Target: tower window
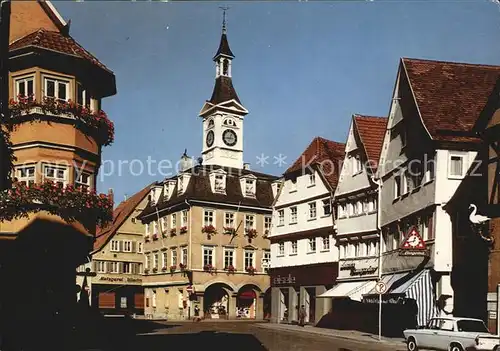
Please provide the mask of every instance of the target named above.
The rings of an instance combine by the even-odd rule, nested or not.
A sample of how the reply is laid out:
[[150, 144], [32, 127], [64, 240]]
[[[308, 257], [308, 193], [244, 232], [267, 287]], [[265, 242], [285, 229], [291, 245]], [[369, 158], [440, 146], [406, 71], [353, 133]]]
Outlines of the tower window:
[[54, 98], [63, 101], [69, 100], [69, 82], [67, 81], [56, 79], [48, 78], [44, 78], [44, 95], [47, 97]]
[[223, 125], [229, 126], [236, 127], [236, 123], [233, 119], [227, 118], [229, 119], [224, 120]]
[[32, 100], [34, 96], [34, 79], [33, 75], [28, 77], [20, 78], [21, 79], [16, 79], [15, 83], [16, 89], [16, 98], [19, 97], [25, 97], [29, 99], [30, 100]]
[[223, 74], [224, 76], [228, 76], [229, 66], [229, 60], [225, 59], [223, 59]]
[[208, 128], [210, 128], [214, 127], [214, 123], [213, 119], [210, 119], [208, 122]]

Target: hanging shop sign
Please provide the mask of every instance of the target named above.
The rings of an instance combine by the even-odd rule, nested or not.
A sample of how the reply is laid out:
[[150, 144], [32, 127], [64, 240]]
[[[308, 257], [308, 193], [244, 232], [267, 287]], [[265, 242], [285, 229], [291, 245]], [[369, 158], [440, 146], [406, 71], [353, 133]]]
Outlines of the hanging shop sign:
[[401, 245], [399, 254], [403, 256], [428, 256], [429, 254], [425, 242], [419, 233], [416, 227], [412, 226], [409, 230], [404, 239]]

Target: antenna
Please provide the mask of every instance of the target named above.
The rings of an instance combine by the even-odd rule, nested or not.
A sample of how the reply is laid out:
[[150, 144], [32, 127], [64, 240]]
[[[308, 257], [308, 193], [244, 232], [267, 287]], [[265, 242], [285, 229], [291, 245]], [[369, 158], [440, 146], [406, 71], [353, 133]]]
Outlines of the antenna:
[[222, 30], [223, 34], [226, 34], [226, 11], [229, 10], [229, 7], [225, 6], [221, 6], [223, 7], [218, 7], [223, 10], [223, 17]]

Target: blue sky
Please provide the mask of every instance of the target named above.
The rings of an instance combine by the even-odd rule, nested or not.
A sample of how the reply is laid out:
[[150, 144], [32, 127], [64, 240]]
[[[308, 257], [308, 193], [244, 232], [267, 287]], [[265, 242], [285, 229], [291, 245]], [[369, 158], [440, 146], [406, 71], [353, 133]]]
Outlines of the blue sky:
[[[250, 112], [245, 121], [244, 157], [253, 169], [278, 175], [287, 167], [273, 164], [275, 155], [286, 154], [288, 164], [294, 161], [316, 135], [345, 143], [352, 113], [387, 116], [399, 58], [404, 57], [422, 58], [490, 64], [500, 64], [500, 11], [496, 5], [488, 1], [368, 1], [273, 2], [119, 2], [54, 2], [65, 20], [71, 19], [71, 35], [116, 73], [118, 95], [104, 100], [103, 108], [116, 125], [115, 144], [104, 149], [105, 169], [101, 169], [101, 174], [110, 173], [113, 161], [114, 175], [103, 176], [97, 190], [114, 189], [116, 202], [121, 201], [153, 181], [164, 178], [154, 166], [149, 175], [145, 165], [148, 159], [177, 161], [186, 147], [190, 155], [199, 157], [202, 144], [202, 124], [198, 114], [205, 100], [210, 98], [214, 83], [215, 69], [212, 60], [220, 39], [222, 14], [219, 6], [228, 5], [228, 39], [235, 58], [232, 72], [234, 85], [244, 105]], [[270, 155], [268, 166], [262, 167], [256, 164], [256, 155]], [[124, 162], [139, 159], [145, 167], [141, 175], [138, 161], [131, 168]], [[117, 165], [122, 160], [121, 173]]]

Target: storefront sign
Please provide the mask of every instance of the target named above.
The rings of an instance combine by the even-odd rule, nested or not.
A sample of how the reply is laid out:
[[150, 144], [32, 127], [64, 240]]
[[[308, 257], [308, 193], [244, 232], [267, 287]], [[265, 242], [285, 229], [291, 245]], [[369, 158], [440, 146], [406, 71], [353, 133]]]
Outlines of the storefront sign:
[[138, 278], [127, 277], [126, 279], [123, 277], [115, 277], [101, 276], [99, 279], [99, 281], [104, 281], [114, 283], [142, 283], [142, 279]]
[[271, 286], [304, 286], [327, 285], [333, 285], [335, 282], [338, 275], [339, 267], [337, 262], [329, 263], [315, 264], [291, 267], [270, 268], [269, 273], [271, 280]]
[[[382, 303], [385, 304], [400, 304], [404, 301], [401, 298], [397, 297], [392, 297], [388, 298], [382, 298]], [[366, 303], [379, 303], [379, 297], [377, 296], [371, 296], [369, 297], [363, 298], [363, 302]]]
[[115, 282], [122, 282], [124, 281], [123, 277], [107, 277], [103, 276], [98, 280], [102, 281]]

